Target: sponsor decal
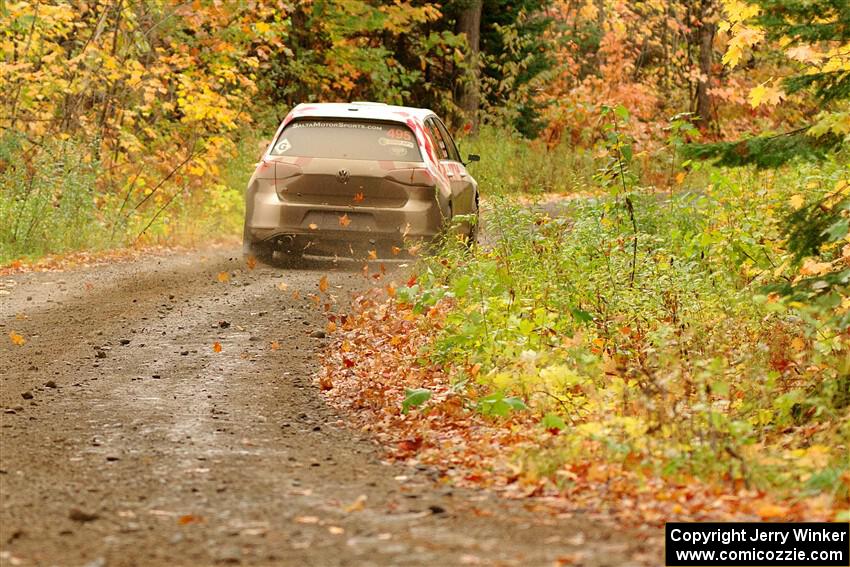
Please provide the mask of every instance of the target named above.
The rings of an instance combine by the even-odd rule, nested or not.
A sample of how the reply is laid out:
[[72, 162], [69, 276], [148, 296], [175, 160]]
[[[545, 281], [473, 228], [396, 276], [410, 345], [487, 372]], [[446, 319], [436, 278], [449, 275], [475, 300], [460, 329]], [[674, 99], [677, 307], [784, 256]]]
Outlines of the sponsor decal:
[[288, 139], [284, 138], [275, 146], [275, 153], [284, 153], [292, 148], [291, 144]]
[[399, 146], [411, 149], [415, 147], [414, 142], [404, 140], [381, 137], [378, 140], [379, 145], [384, 146]]
[[385, 127], [379, 124], [359, 122], [338, 122], [326, 121], [299, 121], [294, 123], [290, 128], [336, 128], [353, 129], [376, 130], [381, 130]]

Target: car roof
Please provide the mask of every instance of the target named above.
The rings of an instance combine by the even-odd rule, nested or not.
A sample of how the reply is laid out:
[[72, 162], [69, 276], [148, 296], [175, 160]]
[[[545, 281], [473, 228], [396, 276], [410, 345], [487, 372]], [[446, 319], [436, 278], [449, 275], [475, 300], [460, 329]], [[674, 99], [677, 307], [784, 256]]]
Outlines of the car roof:
[[421, 121], [434, 114], [431, 110], [427, 109], [390, 105], [373, 102], [351, 102], [349, 103], [303, 103], [296, 106], [290, 113], [290, 118], [294, 119], [306, 117], [325, 118], [342, 118], [368, 120], [381, 120], [405, 123], [411, 118]]

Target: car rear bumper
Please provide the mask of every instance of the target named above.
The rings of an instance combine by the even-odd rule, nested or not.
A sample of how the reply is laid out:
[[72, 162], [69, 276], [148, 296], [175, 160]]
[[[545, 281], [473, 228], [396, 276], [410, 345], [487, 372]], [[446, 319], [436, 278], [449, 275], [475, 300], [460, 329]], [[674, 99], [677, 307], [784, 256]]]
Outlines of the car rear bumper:
[[364, 243], [402, 243], [405, 239], [422, 240], [431, 240], [439, 234], [444, 224], [442, 211], [432, 188], [425, 190], [413, 191], [405, 204], [400, 207], [341, 206], [283, 202], [274, 191], [249, 191], [244, 234], [246, 243], [330, 242], [359, 244]]

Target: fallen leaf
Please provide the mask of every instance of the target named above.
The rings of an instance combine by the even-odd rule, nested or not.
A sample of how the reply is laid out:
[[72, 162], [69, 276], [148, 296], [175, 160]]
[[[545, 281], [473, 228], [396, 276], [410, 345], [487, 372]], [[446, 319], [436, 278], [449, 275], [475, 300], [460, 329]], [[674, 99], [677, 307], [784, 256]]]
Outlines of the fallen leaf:
[[221, 346], [220, 342], [215, 342], [212, 347], [214, 352], [219, 353], [222, 351], [222, 344]]
[[217, 275], [217, 280], [222, 283], [226, 283], [230, 280], [230, 276], [228, 272], [225, 271], [221, 272]]
[[349, 218], [347, 214], [342, 214], [344, 215], [340, 216], [338, 220], [341, 227], [346, 227], [351, 223], [351, 219]]
[[254, 270], [257, 264], [257, 259], [252, 255], [251, 255], [246, 258], [246, 265], [249, 270]]
[[199, 523], [203, 523], [203, 518], [200, 516], [192, 514], [187, 514], [179, 517], [178, 522], [179, 525], [185, 525]]
[[19, 334], [14, 331], [9, 332], [9, 336], [13, 344], [17, 346], [23, 346], [26, 342], [23, 336]]
[[765, 504], [756, 509], [757, 514], [764, 520], [782, 518], [786, 518], [788, 514], [789, 510], [787, 507], [780, 506], [772, 504]]
[[315, 516], [298, 516], [293, 520], [297, 523], [306, 524], [319, 524], [319, 518]]
[[270, 344], [271, 351], [272, 350], [277, 350], [281, 347], [280, 346], [278, 341], [272, 341]]
[[282, 282], [277, 285], [277, 288], [282, 291], [286, 291], [288, 288], [288, 284], [283, 282]]
[[361, 493], [352, 503], [343, 508], [346, 513], [351, 513], [360, 511], [364, 509], [367, 496]]
[[355, 203], [359, 203], [363, 201], [365, 198], [364, 194], [361, 192], [359, 192], [354, 195], [353, 199]]
[[400, 247], [396, 246], [392, 246], [391, 251], [393, 255], [398, 255], [401, 251], [402, 250]]

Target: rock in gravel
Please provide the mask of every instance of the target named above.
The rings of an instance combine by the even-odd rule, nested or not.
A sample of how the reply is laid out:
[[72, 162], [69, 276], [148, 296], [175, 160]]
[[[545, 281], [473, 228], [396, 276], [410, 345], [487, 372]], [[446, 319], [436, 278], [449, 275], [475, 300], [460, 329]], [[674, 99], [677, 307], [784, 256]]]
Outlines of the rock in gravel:
[[33, 399], [34, 396], [33, 395], [30, 391], [26, 391], [21, 394], [21, 397], [26, 400], [30, 400]]
[[76, 522], [84, 523], [93, 521], [99, 518], [99, 514], [84, 511], [77, 508], [72, 508], [69, 512], [69, 518]]
[[324, 338], [327, 336], [326, 335], [325, 331], [319, 330], [315, 330], [309, 335], [313, 338]]
[[57, 385], [55, 381], [53, 380], [49, 380], [43, 384], [45, 386], [49, 388], [57, 388]]
[[126, 345], [130, 344], [131, 340], [129, 339], [120, 339], [119, 342], [122, 345]]
[[230, 327], [230, 323], [228, 321], [222, 320], [218, 322], [218, 326], [223, 329], [229, 328]]
[[216, 555], [216, 562], [222, 564], [240, 564], [242, 560], [240, 548], [235, 547], [228, 547], [219, 551]]
[[106, 358], [107, 355], [105, 351], [101, 350], [97, 350], [96, 353], [96, 357], [101, 359]]

